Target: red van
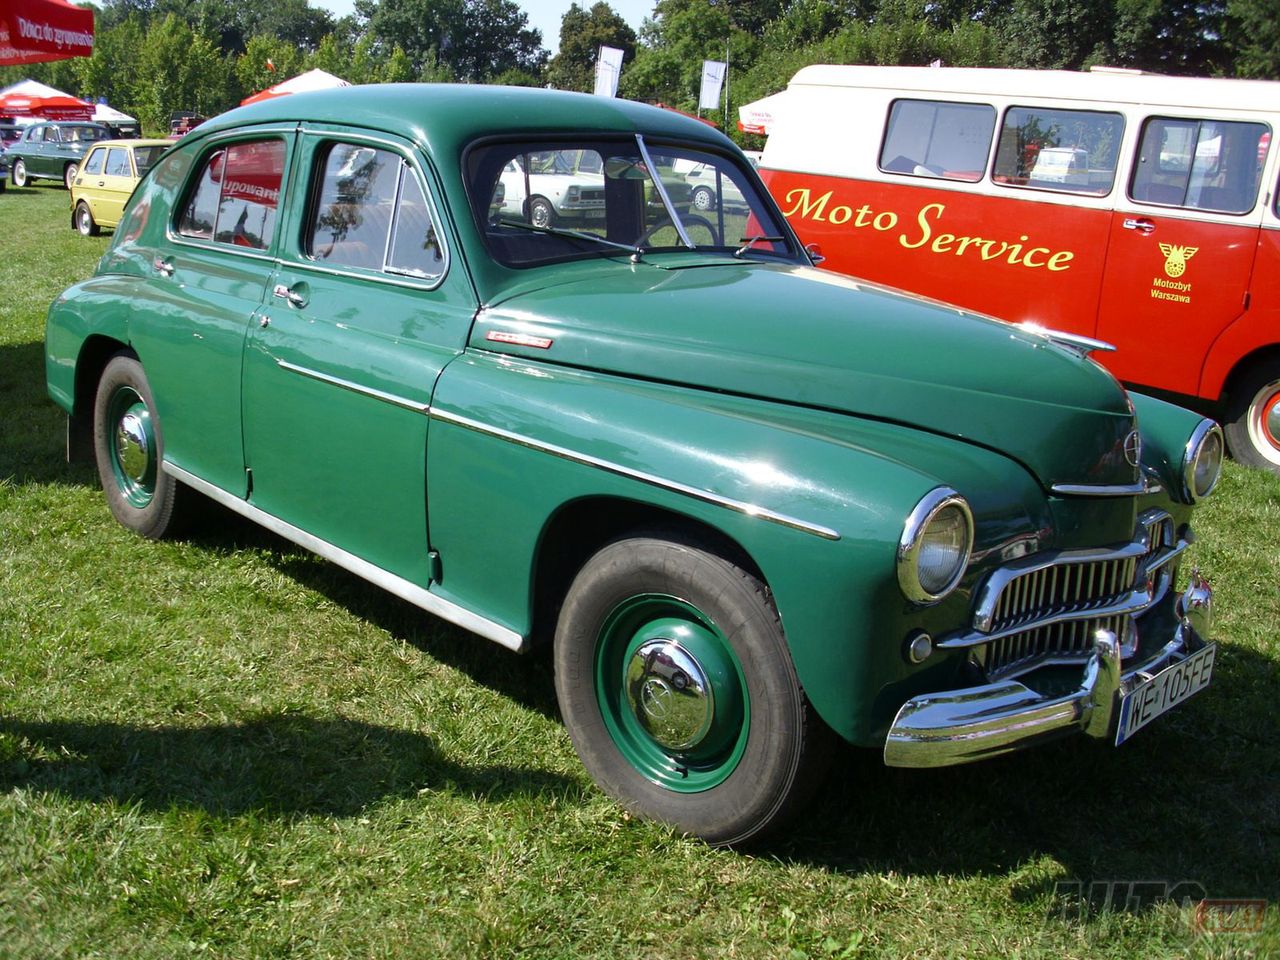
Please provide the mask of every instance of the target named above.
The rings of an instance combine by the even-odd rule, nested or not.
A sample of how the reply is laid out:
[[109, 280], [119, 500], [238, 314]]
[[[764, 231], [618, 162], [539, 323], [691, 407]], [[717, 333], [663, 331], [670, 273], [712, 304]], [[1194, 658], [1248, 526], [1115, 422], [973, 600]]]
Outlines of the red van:
[[1115, 350], [1096, 357], [1125, 382], [1221, 417], [1235, 458], [1280, 473], [1280, 218], [1273, 130], [1280, 118], [1280, 83], [1166, 77], [1112, 69], [1087, 73], [982, 69], [813, 66], [802, 70], [756, 114], [770, 116], [760, 172], [801, 238], [819, 245], [827, 268], [923, 294], [1016, 322], [1029, 322], [1103, 341]]

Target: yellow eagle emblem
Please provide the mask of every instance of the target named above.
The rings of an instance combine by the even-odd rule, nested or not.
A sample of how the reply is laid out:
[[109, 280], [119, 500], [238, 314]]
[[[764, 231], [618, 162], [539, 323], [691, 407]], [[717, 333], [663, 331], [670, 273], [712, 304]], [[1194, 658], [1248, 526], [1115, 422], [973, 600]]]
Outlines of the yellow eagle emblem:
[[1199, 247], [1189, 247], [1164, 243], [1160, 243], [1159, 247], [1165, 258], [1164, 269], [1167, 276], [1176, 279], [1185, 273], [1188, 260], [1198, 251]]

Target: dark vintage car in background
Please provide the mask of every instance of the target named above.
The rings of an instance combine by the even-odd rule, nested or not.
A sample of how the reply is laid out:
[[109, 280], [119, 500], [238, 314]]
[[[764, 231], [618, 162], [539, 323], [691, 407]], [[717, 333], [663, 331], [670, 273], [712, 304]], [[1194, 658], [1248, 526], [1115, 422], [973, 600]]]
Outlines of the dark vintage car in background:
[[15, 187], [23, 187], [38, 179], [60, 180], [69, 190], [86, 151], [94, 142], [110, 138], [111, 132], [103, 125], [81, 122], [48, 121], [31, 124], [23, 132], [22, 136], [10, 146], [8, 151], [11, 163], [11, 178]]
[[[832, 734], [909, 768], [963, 763], [1077, 733], [1119, 744], [1210, 683], [1216, 646], [1209, 642], [1210, 587], [1195, 571], [1178, 580], [1195, 504], [1215, 487], [1224, 445], [1216, 423], [1122, 388], [1085, 354], [1095, 343], [1007, 325], [815, 269], [743, 154], [704, 123], [625, 101], [520, 88], [388, 86], [295, 95], [245, 107], [203, 124], [171, 149], [141, 181], [94, 276], [62, 293], [47, 317], [48, 390], [69, 415], [68, 451], [96, 457], [110, 511], [142, 536], [171, 536], [207, 497], [442, 618], [515, 651], [550, 640], [560, 709], [579, 756], [597, 782], [629, 808], [719, 843], [743, 842], [779, 824], [817, 782]], [[602, 213], [577, 227], [559, 226], [497, 195], [514, 158], [554, 151], [598, 172]], [[679, 167], [699, 164], [718, 189], [694, 205]]]

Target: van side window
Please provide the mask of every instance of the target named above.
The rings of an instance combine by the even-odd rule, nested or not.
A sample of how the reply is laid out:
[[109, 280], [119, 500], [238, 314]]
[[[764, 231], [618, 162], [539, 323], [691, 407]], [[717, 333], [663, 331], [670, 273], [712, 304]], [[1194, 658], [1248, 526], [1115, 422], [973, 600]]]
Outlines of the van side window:
[[917, 100], [896, 100], [891, 107], [879, 163], [880, 169], [885, 172], [935, 178], [977, 182], [983, 178], [996, 121], [996, 109], [990, 105]]
[[1118, 113], [1020, 107], [1012, 107], [1006, 112], [999, 139], [993, 178], [996, 183], [1009, 186], [1064, 191], [1102, 196], [1110, 192], [1114, 183], [1124, 122]]
[[320, 180], [305, 251], [310, 258], [327, 264], [368, 269], [425, 278], [439, 276], [443, 269], [443, 254], [426, 199], [409, 165], [394, 152], [358, 144], [336, 143], [330, 145], [317, 169]]
[[1270, 130], [1266, 124], [1227, 121], [1156, 117], [1145, 121], [1130, 190], [1130, 198], [1139, 202], [1231, 214], [1245, 214], [1253, 209], [1270, 140]]

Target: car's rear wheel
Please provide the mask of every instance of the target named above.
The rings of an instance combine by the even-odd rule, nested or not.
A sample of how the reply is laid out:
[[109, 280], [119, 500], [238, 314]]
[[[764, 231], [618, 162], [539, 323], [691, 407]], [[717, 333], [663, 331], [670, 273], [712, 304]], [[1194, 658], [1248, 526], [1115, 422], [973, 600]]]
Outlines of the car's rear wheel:
[[95, 399], [94, 438], [97, 467], [108, 505], [114, 517], [123, 525], [144, 536], [156, 539], [176, 534], [190, 514], [190, 502], [195, 494], [161, 469], [163, 437], [152, 394], [141, 365], [132, 354], [118, 353], [108, 362], [99, 381]]
[[826, 731], [807, 702], [792, 665], [778, 615], [762, 582], [737, 564], [680, 538], [637, 537], [617, 541], [601, 549], [579, 572], [566, 595], [555, 637], [556, 687], [562, 714], [579, 756], [596, 782], [633, 812], [669, 823], [716, 844], [752, 840], [780, 823], [807, 795], [821, 767], [818, 743]]
[[1231, 389], [1224, 430], [1230, 452], [1237, 461], [1252, 466], [1280, 473], [1280, 359], [1274, 359], [1257, 364], [1244, 371], [1236, 380]]
[[100, 229], [93, 217], [90, 208], [84, 201], [79, 201], [76, 207], [75, 216], [75, 225], [80, 234], [84, 236], [96, 236], [100, 233]]
[[78, 173], [78, 165], [74, 163], [69, 163], [64, 169], [64, 185], [67, 190], [71, 189]]
[[18, 188], [22, 188], [26, 186], [29, 179], [27, 170], [25, 163], [22, 159], [15, 159], [11, 173], [11, 178], [14, 186]]

